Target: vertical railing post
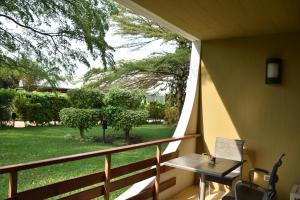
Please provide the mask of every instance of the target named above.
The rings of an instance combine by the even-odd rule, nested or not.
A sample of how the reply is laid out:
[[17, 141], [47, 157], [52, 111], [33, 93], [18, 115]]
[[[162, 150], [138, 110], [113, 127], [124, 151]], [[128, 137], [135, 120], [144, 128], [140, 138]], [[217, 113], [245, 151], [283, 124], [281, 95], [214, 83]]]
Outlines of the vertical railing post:
[[107, 154], [105, 157], [105, 175], [104, 190], [105, 190], [104, 193], [104, 198], [105, 200], [109, 200], [110, 188], [110, 184], [111, 168], [111, 154]]
[[12, 171], [14, 172], [10, 172], [9, 175], [9, 184], [8, 193], [8, 197], [10, 198], [17, 194], [17, 171]]
[[160, 171], [161, 155], [161, 145], [157, 145], [156, 154], [156, 171], [155, 186], [155, 190], [154, 199], [157, 200], [159, 199], [159, 191], [160, 193], [159, 189], [160, 175]]

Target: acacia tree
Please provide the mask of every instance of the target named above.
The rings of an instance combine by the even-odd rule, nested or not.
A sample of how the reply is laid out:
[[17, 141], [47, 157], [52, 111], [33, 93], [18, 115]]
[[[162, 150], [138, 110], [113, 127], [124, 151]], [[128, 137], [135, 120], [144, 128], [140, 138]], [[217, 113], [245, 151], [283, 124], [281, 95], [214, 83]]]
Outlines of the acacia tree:
[[121, 35], [129, 41], [122, 47], [140, 48], [156, 40], [161, 40], [166, 43], [168, 42], [176, 45], [176, 51], [173, 53], [165, 53], [141, 60], [135, 61], [119, 62], [115, 67], [115, 69], [108, 71], [98, 68], [92, 69], [85, 75], [84, 80], [86, 83], [86, 87], [98, 87], [105, 88], [113, 86], [114, 88], [116, 86], [128, 88], [145, 88], [154, 87], [162, 82], [167, 82], [171, 89], [171, 93], [176, 102], [179, 113], [181, 112], [185, 96], [186, 83], [189, 69], [190, 56], [191, 42], [184, 38], [174, 33], [154, 22], [142, 16], [137, 15], [130, 11], [122, 8], [117, 16], [112, 17], [117, 26], [115, 34]]
[[62, 68], [71, 75], [79, 61], [89, 66], [88, 55], [91, 55], [95, 59], [99, 59], [105, 67], [113, 64], [113, 56], [112, 54], [113, 48], [108, 45], [104, 38], [105, 34], [109, 27], [109, 17], [117, 11], [113, 3], [109, 0], [78, 0], [74, 1], [68, 0], [25, 0], [2, 0], [0, 3], [0, 66], [10, 68], [27, 68], [19, 60], [28, 59], [35, 63], [46, 72], [52, 74], [54, 71], [57, 75]]

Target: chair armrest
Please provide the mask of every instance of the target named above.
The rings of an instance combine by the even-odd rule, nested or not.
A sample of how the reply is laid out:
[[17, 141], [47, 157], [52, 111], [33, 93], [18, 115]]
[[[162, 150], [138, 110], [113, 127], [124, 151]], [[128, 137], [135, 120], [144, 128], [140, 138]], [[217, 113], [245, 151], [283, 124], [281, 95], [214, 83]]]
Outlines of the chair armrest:
[[253, 180], [253, 176], [255, 172], [260, 172], [265, 174], [269, 174], [269, 171], [265, 170], [266, 169], [257, 168], [254, 168], [250, 169], [248, 174], [249, 182], [251, 182], [252, 184]]

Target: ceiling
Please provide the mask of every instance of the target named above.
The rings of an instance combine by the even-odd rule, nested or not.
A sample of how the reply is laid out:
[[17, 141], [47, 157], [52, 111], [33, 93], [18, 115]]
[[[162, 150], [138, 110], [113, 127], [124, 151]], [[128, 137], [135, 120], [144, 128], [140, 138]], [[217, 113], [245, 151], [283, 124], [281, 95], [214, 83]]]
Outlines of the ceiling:
[[300, 0], [127, 0], [137, 4], [186, 32], [202, 40], [236, 37], [276, 33], [287, 32], [296, 32], [300, 31]]

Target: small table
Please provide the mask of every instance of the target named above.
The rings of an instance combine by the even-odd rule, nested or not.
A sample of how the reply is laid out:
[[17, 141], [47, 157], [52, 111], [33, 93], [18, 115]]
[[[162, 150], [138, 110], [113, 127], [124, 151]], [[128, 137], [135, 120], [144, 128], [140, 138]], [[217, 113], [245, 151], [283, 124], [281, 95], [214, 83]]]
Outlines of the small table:
[[220, 177], [224, 177], [235, 169], [242, 165], [243, 162], [220, 158], [216, 158], [216, 161], [214, 165], [209, 164], [209, 159], [204, 155], [192, 153], [187, 155], [176, 158], [165, 162], [165, 165], [185, 170], [199, 173], [201, 175], [200, 182], [200, 192], [199, 194], [200, 200], [204, 200], [205, 198], [205, 176], [207, 175], [211, 175]]

